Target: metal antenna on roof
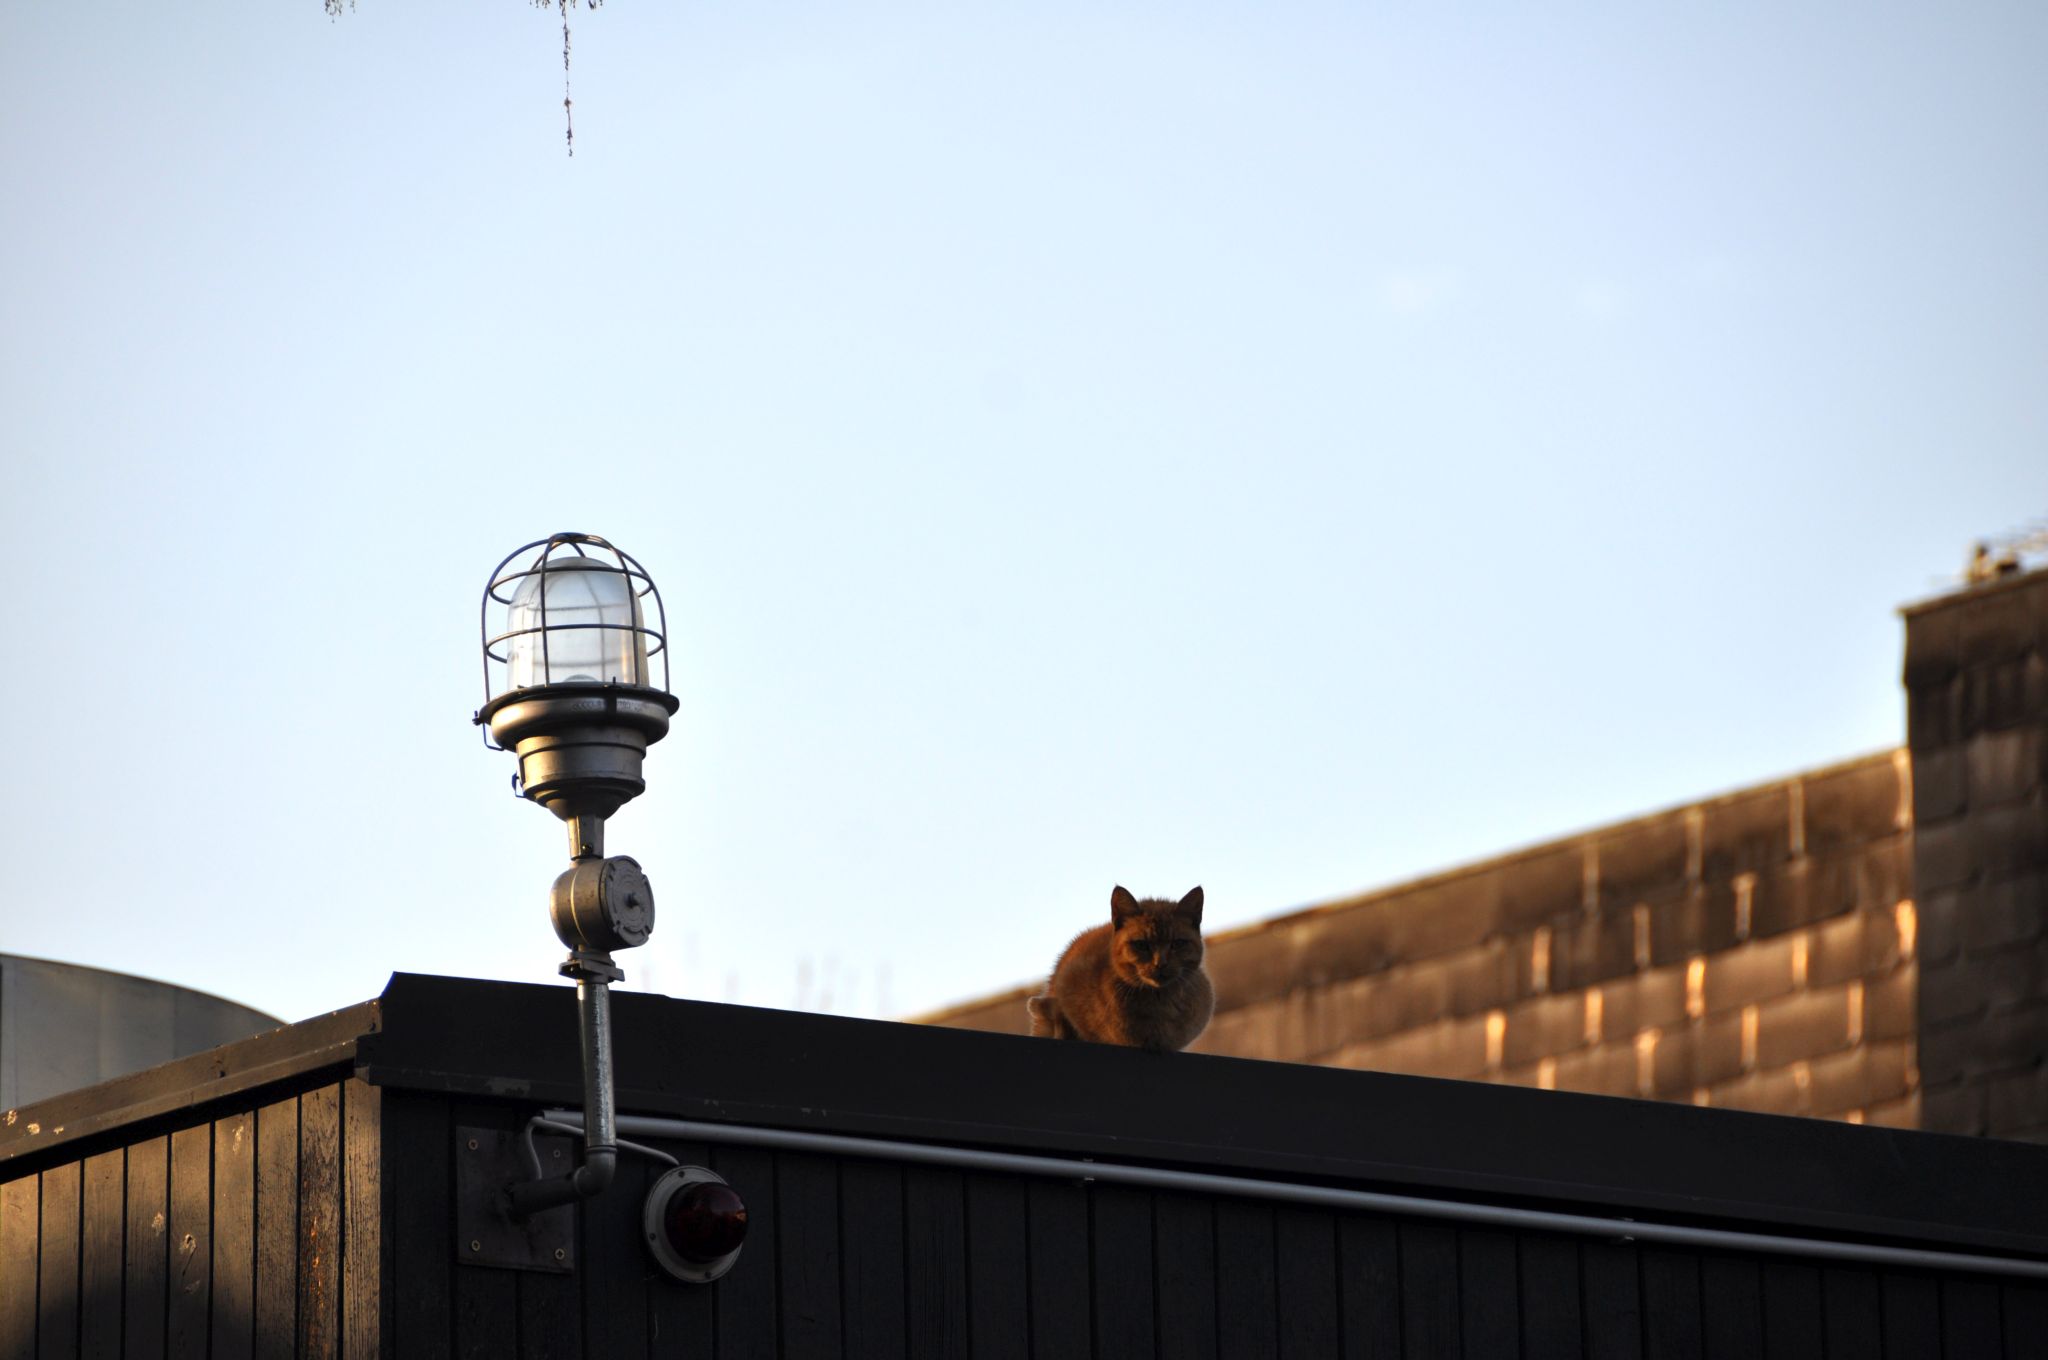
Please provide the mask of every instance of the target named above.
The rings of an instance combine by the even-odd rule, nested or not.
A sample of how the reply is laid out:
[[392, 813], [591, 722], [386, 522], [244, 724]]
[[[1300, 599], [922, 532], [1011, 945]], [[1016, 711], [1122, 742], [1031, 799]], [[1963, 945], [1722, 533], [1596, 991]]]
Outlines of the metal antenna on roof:
[[2048, 552], [2048, 519], [1990, 540], [1981, 540], [1974, 544], [1971, 558], [1964, 571], [1964, 582], [1973, 587], [2024, 571], [2027, 556]]

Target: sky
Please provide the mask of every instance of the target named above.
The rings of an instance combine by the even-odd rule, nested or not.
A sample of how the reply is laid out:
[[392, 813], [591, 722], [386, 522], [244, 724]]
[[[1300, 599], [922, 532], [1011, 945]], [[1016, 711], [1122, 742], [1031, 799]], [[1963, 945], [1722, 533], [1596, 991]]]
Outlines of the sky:
[[653, 941], [621, 958], [629, 987], [753, 1004], [900, 1017], [1030, 980], [1105, 910], [1112, 885], [1169, 897], [1202, 883], [1216, 930], [1902, 742], [1899, 605], [1951, 588], [1972, 544], [2048, 516], [2048, 10], [2036, 4], [1719, 6], [1227, 4], [611, 4], [572, 11], [575, 156], [565, 155], [560, 15], [509, 0], [182, 5], [18, 6], [0, 50], [0, 522], [15, 566], [0, 601], [7, 764], [0, 782], [0, 950], [155, 976], [299, 1019], [375, 995], [393, 970], [554, 982], [546, 895], [568, 843], [479, 738], [478, 598], [505, 553], [559, 529], [606, 534], [650, 568], [668, 608], [679, 712], [608, 845], [645, 866], [659, 904]]

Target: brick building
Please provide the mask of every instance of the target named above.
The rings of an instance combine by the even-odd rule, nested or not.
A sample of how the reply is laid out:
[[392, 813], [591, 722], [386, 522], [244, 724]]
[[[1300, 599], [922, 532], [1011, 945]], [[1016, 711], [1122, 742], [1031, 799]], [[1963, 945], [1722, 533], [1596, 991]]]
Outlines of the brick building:
[[[1209, 957], [1219, 1010], [1198, 1051], [2048, 1141], [2048, 665], [2048, 569], [2000, 578], [1905, 609], [1908, 741], [1902, 746], [1212, 936]], [[923, 1017], [930, 1024], [1021, 1033], [1033, 985]]]

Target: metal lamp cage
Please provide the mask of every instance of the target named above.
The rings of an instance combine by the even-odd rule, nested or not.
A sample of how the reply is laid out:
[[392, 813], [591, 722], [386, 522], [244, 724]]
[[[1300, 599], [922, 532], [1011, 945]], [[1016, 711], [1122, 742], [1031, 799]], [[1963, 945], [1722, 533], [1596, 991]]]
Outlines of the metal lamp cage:
[[[630, 680], [607, 679], [599, 683], [608, 688], [635, 688], [670, 693], [669, 659], [667, 655], [665, 606], [652, 578], [637, 560], [598, 534], [560, 533], [523, 545], [506, 556], [494, 570], [479, 606], [486, 712], [508, 695], [592, 681], [555, 681], [549, 640], [553, 634], [596, 630], [627, 635], [633, 674]], [[579, 577], [591, 572], [622, 578], [630, 608], [630, 622], [562, 622], [549, 618], [551, 578], [561, 578], [573, 572]], [[540, 577], [537, 593], [539, 620], [532, 626], [491, 631], [492, 604], [501, 606], [501, 622], [509, 625], [520, 585], [532, 578]], [[518, 639], [538, 636], [541, 683], [515, 687], [512, 683], [512, 653]], [[656, 626], [648, 627], [642, 602], [651, 597]], [[493, 740], [487, 725], [483, 726], [483, 742], [492, 750], [507, 749]], [[653, 683], [651, 662], [658, 657], [662, 666], [659, 686]], [[570, 568], [560, 564], [563, 556], [573, 557], [579, 565]], [[536, 554], [521, 567], [511, 566], [530, 552]]]

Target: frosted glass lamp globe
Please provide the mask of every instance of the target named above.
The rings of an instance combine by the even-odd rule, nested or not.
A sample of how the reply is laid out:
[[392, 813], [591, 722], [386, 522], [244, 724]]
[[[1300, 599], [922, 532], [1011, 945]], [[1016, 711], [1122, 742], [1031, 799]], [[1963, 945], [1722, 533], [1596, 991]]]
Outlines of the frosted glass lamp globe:
[[[645, 789], [641, 765], [648, 746], [664, 737], [679, 701], [668, 690], [664, 609], [653, 581], [634, 559], [595, 534], [563, 533], [521, 547], [500, 562], [485, 589], [480, 612], [485, 704], [474, 716], [491, 748], [512, 751], [518, 759], [517, 791], [569, 823], [573, 859], [602, 862], [602, 821]], [[658, 655], [664, 664], [658, 686], [649, 665]]]
[[616, 564], [593, 557], [562, 555], [547, 560], [546, 569], [524, 576], [514, 592], [507, 612], [507, 689], [514, 691], [555, 684], [648, 684], [647, 635], [634, 582]]

